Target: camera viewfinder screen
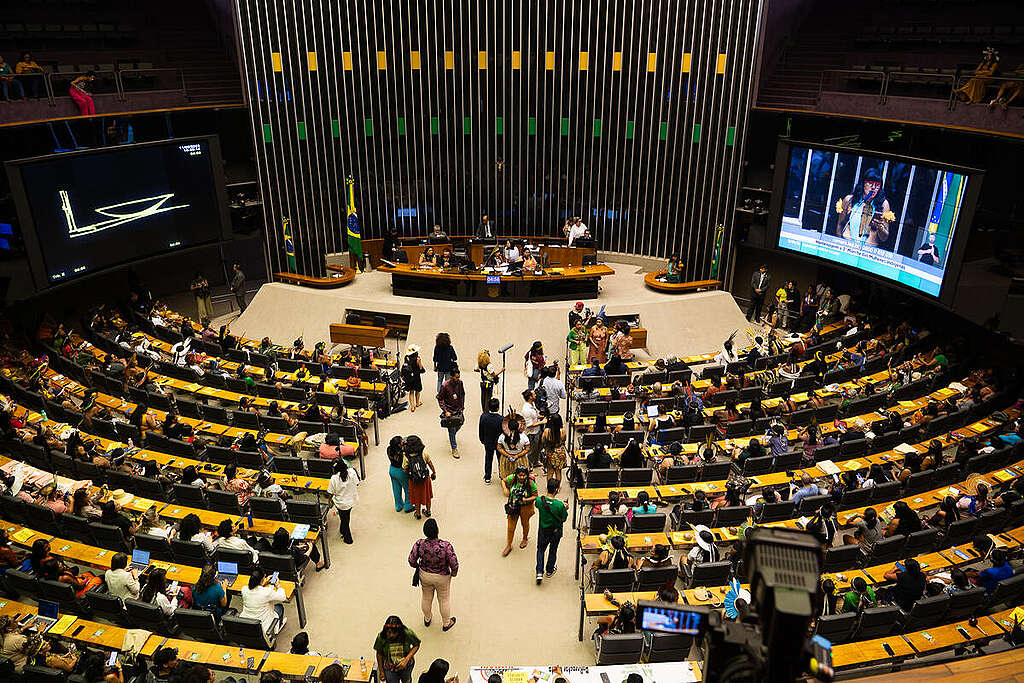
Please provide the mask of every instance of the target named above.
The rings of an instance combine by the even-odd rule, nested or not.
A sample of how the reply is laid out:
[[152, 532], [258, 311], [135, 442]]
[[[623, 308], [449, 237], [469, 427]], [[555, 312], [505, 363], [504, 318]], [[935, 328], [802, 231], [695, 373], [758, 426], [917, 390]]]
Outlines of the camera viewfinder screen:
[[700, 612], [696, 612], [679, 609], [655, 607], [646, 606], [642, 611], [640, 629], [645, 630], [692, 635], [697, 635], [701, 627], [705, 615]]
[[25, 162], [19, 168], [42, 257], [48, 284], [55, 284], [118, 264], [219, 239], [222, 235], [222, 216], [213, 172], [209, 140], [169, 140], [160, 144], [117, 147], [81, 154], [74, 153]]
[[956, 238], [969, 178], [965, 174], [899, 159], [793, 145], [790, 149], [778, 247], [845, 265], [896, 282], [933, 297], [938, 297], [942, 287], [951, 245]]

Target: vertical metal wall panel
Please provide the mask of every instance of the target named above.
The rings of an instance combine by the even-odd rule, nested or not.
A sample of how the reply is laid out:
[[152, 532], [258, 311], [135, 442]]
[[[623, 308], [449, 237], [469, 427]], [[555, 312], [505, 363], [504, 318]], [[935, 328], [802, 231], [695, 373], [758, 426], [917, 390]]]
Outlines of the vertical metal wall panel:
[[[368, 0], [236, 0], [241, 66], [245, 75], [266, 226], [266, 257], [269, 271], [286, 268], [281, 219], [290, 218], [300, 271], [322, 275], [325, 253], [345, 249], [347, 210], [346, 176], [353, 175], [363, 235], [374, 239], [394, 225], [404, 235], [424, 234], [436, 222], [452, 233], [470, 233], [486, 211], [502, 232], [517, 235], [560, 235], [565, 216], [582, 215], [603, 249], [659, 256], [679, 253], [688, 279], [710, 276], [718, 224], [726, 227], [719, 275], [728, 271], [762, 0], [673, 0], [522, 3], [503, 0], [466, 4], [451, 0], [413, 0], [401, 3], [375, 3]], [[724, 73], [718, 73], [719, 55], [724, 55]]]

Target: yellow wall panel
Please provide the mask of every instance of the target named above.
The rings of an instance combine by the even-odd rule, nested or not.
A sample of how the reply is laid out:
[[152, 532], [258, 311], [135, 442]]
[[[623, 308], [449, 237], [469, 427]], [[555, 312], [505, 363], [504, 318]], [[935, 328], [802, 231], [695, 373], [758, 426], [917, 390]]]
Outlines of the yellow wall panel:
[[653, 72], [656, 70], [657, 58], [657, 54], [652, 52], [653, 53], [648, 53], [647, 60], [647, 72]]
[[445, 51], [444, 55], [444, 59], [445, 69], [449, 70], [454, 69], [454, 63], [455, 55], [454, 51]]
[[682, 67], [681, 71], [684, 73], [689, 73], [691, 69], [691, 53], [683, 53]]
[[482, 70], [487, 70], [487, 62], [488, 60], [486, 51], [478, 51], [478, 68]]
[[413, 70], [420, 70], [420, 51], [410, 51], [410, 68]]
[[717, 74], [724, 74], [726, 66], [726, 53], [719, 53], [717, 61]]
[[546, 51], [545, 56], [545, 66], [546, 70], [554, 70], [555, 66], [555, 55], [554, 51]]
[[378, 70], [387, 70], [387, 59], [386, 52], [383, 51], [379, 51], [376, 53], [377, 57], [377, 66]]
[[349, 51], [343, 51], [342, 54], [342, 63], [344, 71], [352, 71], [353, 69], [352, 53]]
[[521, 51], [512, 51], [512, 70], [519, 70], [521, 67]]
[[612, 71], [621, 71], [622, 67], [622, 52], [614, 52], [612, 58]]
[[272, 67], [273, 71], [277, 72], [281, 72], [283, 70], [281, 52], [272, 52], [271, 57], [272, 63]]
[[309, 51], [307, 54], [308, 67], [310, 71], [318, 71], [318, 65], [316, 52]]
[[579, 52], [579, 71], [587, 71], [589, 66], [589, 52]]

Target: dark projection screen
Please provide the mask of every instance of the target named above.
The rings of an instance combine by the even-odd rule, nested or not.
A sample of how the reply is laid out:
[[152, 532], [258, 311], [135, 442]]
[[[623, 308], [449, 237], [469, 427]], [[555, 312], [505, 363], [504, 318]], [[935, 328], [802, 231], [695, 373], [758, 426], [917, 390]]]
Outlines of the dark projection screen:
[[126, 262], [219, 240], [224, 236], [223, 185], [219, 170], [219, 150], [213, 138], [188, 138], [22, 160], [11, 164], [12, 187], [20, 190], [19, 212], [37, 284], [41, 288], [96, 272]]
[[782, 190], [777, 246], [852, 268], [899, 284], [921, 294], [938, 298], [950, 279], [954, 285], [959, 271], [959, 259], [973, 210], [973, 200], [983, 173], [971, 169], [955, 168], [931, 162], [855, 150], [826, 148], [793, 143], [785, 156], [785, 178]]

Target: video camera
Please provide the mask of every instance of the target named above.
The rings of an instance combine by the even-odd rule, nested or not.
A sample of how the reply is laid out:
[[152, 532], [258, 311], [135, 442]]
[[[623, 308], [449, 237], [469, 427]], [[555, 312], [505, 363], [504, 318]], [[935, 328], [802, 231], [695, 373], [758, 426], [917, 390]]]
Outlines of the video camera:
[[704, 680], [729, 683], [747, 682], [790, 683], [806, 673], [828, 682], [832, 677], [830, 644], [824, 639], [806, 637], [811, 619], [816, 612], [816, 594], [823, 557], [821, 545], [809, 534], [791, 529], [759, 527], [753, 530], [745, 544], [743, 558], [750, 580], [751, 606], [736, 603], [738, 614], [736, 621], [724, 621], [720, 611], [703, 607], [652, 601], [639, 601], [637, 607], [637, 627], [642, 630], [687, 635], [702, 638], [705, 655], [703, 670]]

